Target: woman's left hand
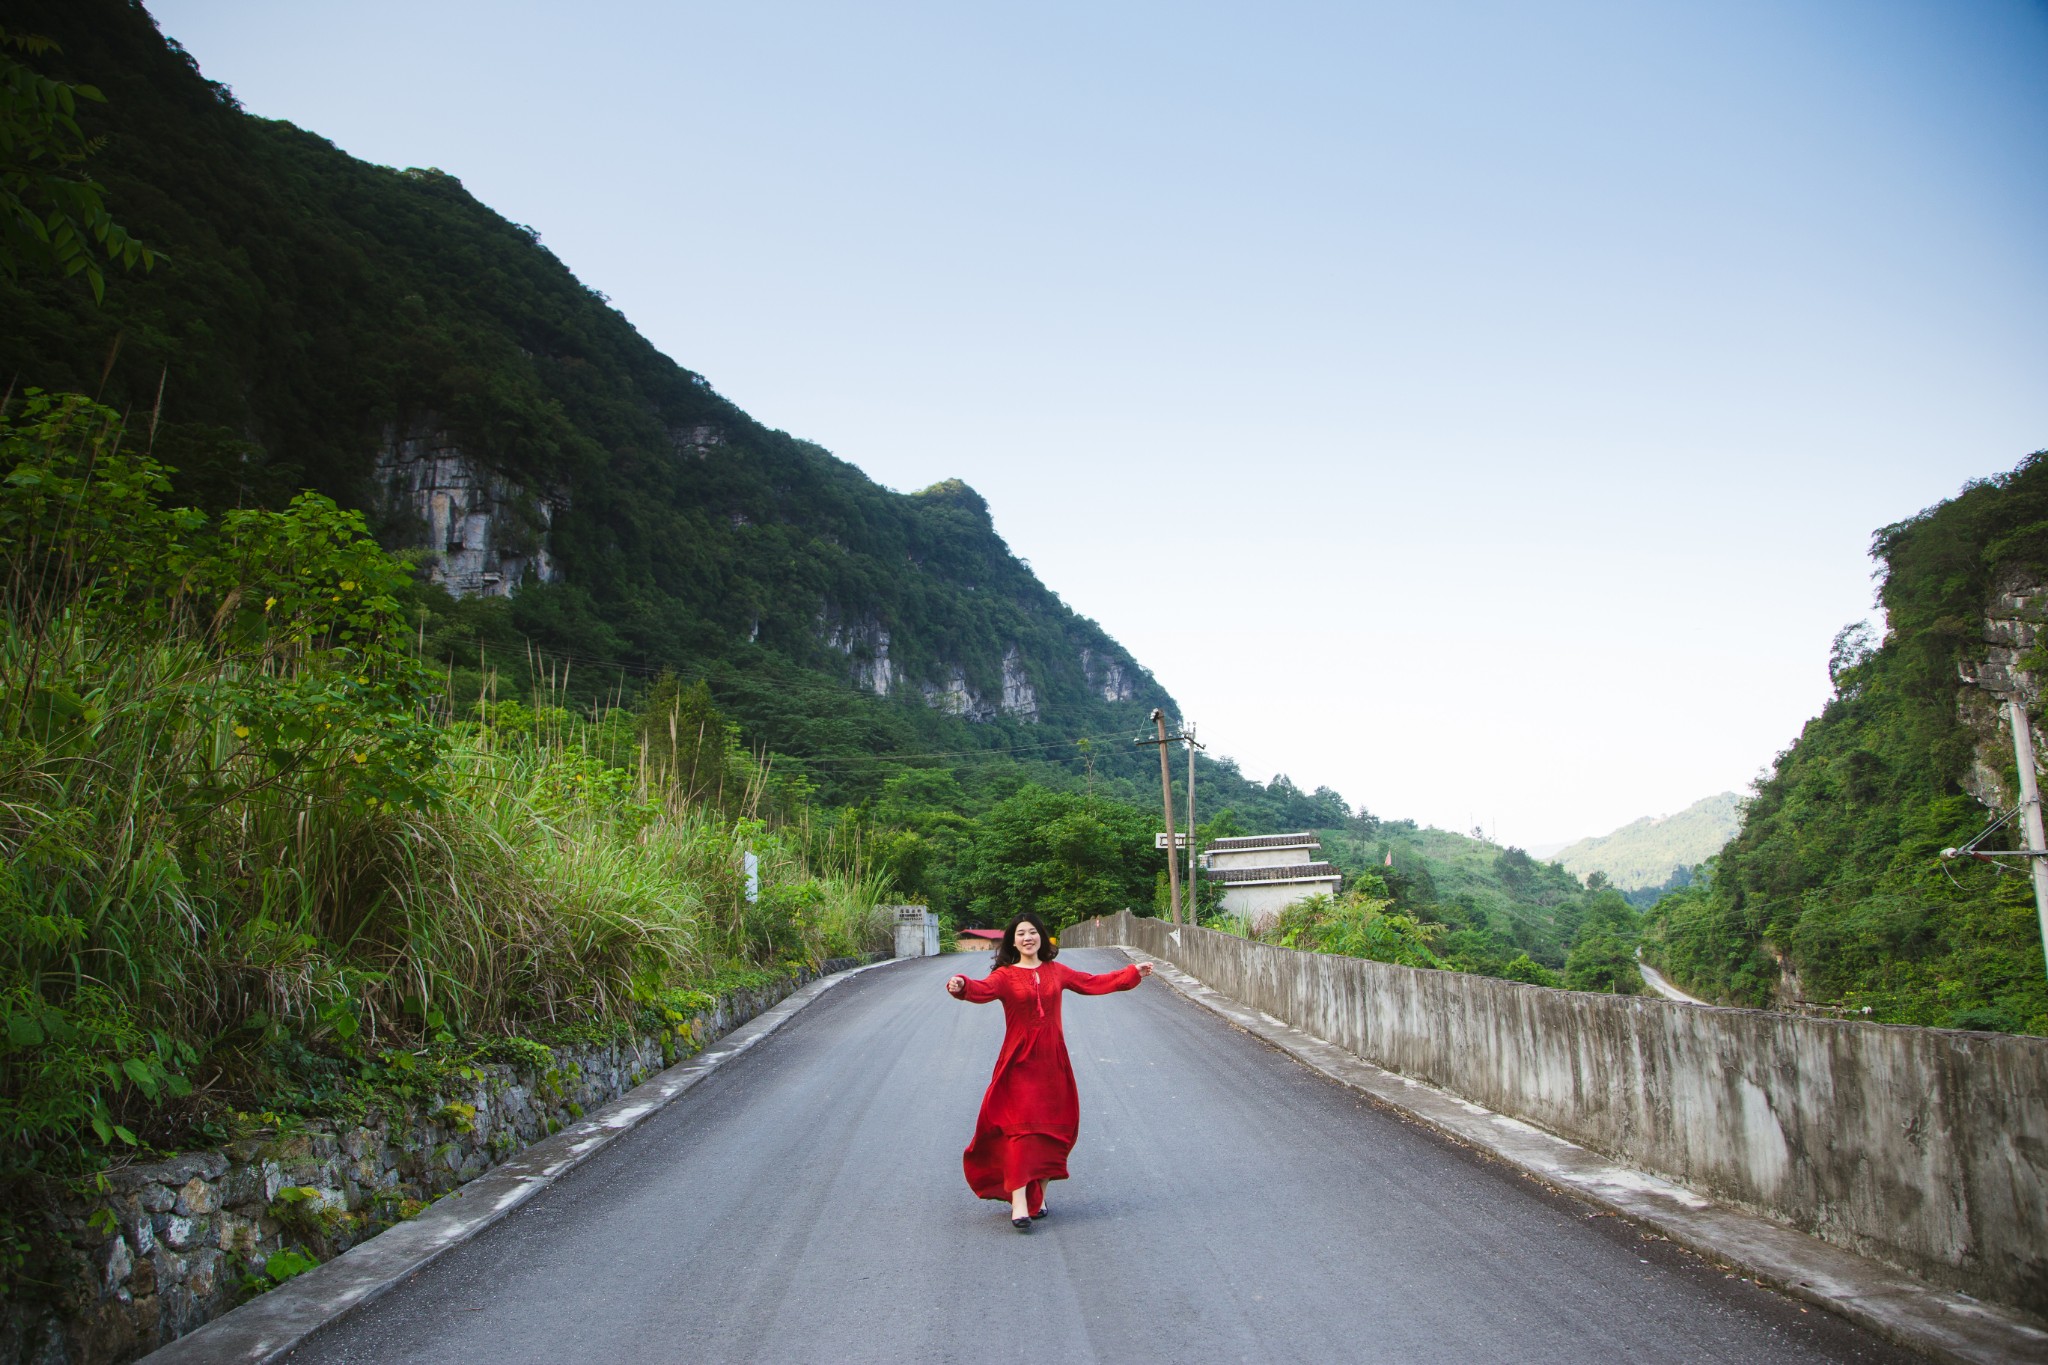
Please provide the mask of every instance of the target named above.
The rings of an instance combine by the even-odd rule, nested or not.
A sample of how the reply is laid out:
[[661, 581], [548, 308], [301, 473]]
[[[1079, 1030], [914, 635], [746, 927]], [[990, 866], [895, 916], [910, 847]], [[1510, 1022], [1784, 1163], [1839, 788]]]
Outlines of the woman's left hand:
[[1152, 964], [1145, 962], [1140, 962], [1136, 964], [1136, 969], [1141, 979], [1149, 976], [1153, 973], [1153, 968]]

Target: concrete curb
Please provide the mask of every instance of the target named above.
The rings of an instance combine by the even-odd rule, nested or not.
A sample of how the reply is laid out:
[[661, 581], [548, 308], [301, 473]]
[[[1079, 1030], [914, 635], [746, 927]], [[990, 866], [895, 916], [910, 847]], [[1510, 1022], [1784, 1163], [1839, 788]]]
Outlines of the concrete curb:
[[1529, 1177], [1644, 1227], [1755, 1281], [1847, 1318], [1895, 1343], [1953, 1365], [2030, 1365], [2048, 1358], [2048, 1333], [2012, 1311], [1922, 1283], [1897, 1270], [1760, 1217], [1720, 1204], [1672, 1182], [1615, 1164], [1598, 1154], [1533, 1126], [1391, 1072], [1216, 991], [1169, 963], [1124, 945], [1117, 945], [1130, 959], [1152, 963], [1156, 975], [1194, 1002], [1314, 1070], [1453, 1140], [1513, 1166]]
[[158, 1349], [143, 1359], [150, 1365], [260, 1365], [279, 1360], [317, 1330], [372, 1301], [452, 1249], [467, 1242], [697, 1085], [706, 1075], [762, 1042], [827, 990], [859, 974], [891, 963], [880, 961], [815, 980], [725, 1036], [698, 1056], [668, 1069], [580, 1121], [536, 1143], [442, 1199], [414, 1219], [394, 1227]]

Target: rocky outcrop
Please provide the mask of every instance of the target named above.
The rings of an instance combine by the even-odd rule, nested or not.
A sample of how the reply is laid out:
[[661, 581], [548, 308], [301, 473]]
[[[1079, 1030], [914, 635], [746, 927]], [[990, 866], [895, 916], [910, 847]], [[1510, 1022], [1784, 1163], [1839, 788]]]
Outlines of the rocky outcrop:
[[1001, 713], [999, 707], [988, 702], [967, 683], [964, 669], [952, 665], [941, 683], [925, 682], [920, 684], [920, 692], [926, 704], [934, 709], [978, 723], [992, 721]]
[[428, 562], [428, 575], [455, 596], [511, 596], [530, 572], [537, 581], [550, 582], [557, 576], [545, 540], [557, 504], [483, 468], [454, 442], [449, 432], [429, 426], [402, 429], [388, 425], [373, 469], [382, 513], [411, 533], [401, 533], [405, 548], [424, 548], [435, 556]]
[[1041, 718], [1037, 691], [1027, 672], [1022, 652], [1013, 645], [1006, 648], [1002, 661], [1002, 689], [999, 699], [991, 700], [971, 686], [962, 667], [955, 665], [947, 667], [940, 682], [920, 683], [920, 692], [926, 704], [934, 709], [978, 723], [984, 723], [1006, 716], [1028, 723], [1037, 723]]
[[719, 426], [708, 424], [698, 424], [693, 426], [672, 428], [669, 434], [677, 455], [701, 459], [707, 458], [717, 448], [726, 444], [725, 434]]
[[878, 696], [888, 696], [896, 680], [894, 667], [889, 656], [891, 634], [873, 617], [863, 617], [850, 622], [833, 623], [821, 615], [820, 622], [826, 646], [851, 657], [851, 675], [855, 685]]
[[1983, 622], [1981, 658], [1959, 666], [1958, 718], [1976, 739], [1974, 759], [1961, 785], [1987, 807], [2003, 810], [2018, 801], [2008, 776], [2014, 758], [2004, 702], [2017, 696], [2034, 722], [2034, 743], [2037, 755], [2048, 754], [2041, 723], [2042, 691], [2038, 678], [2024, 666], [2048, 625], [2048, 588], [2026, 572], [2008, 573], [1997, 582]]
[[1002, 697], [1000, 708], [1002, 713], [1029, 723], [1037, 723], [1039, 719], [1039, 705], [1036, 691], [1025, 669], [1023, 657], [1017, 647], [1013, 645], [1005, 650], [1002, 661]]
[[[997, 697], [987, 697], [969, 682], [964, 665], [942, 664], [938, 679], [919, 682], [917, 690], [927, 707], [980, 724], [1006, 716], [1031, 724], [1040, 721], [1041, 701], [1022, 650], [1014, 643], [1006, 647], [1001, 659], [1001, 691]], [[904, 679], [890, 655], [892, 633], [873, 614], [840, 619], [830, 606], [820, 610], [816, 620], [819, 638], [826, 647], [849, 657], [849, 674], [855, 685], [878, 696], [890, 696]]]
[[1082, 673], [1089, 688], [1111, 703], [1131, 701], [1136, 695], [1135, 681], [1120, 659], [1084, 646], [1079, 652]]

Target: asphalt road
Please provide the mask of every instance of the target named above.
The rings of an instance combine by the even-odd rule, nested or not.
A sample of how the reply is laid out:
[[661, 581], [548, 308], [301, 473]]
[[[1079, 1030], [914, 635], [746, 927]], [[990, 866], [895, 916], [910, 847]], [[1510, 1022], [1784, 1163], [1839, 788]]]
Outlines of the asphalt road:
[[[292, 1362], [763, 1362], [1090, 1361], [1653, 1362], [1904, 1361], [1917, 1359], [1838, 1319], [1761, 1289], [1400, 1121], [1150, 981], [1128, 995], [1068, 999], [1065, 1017], [1084, 1113], [1070, 1181], [1052, 1186], [1049, 1217], [1027, 1236], [965, 1187], [959, 1163], [1001, 1037], [1001, 1010], [952, 1001], [941, 982], [970, 958], [944, 956], [871, 970], [827, 993], [785, 1027], [487, 1232], [292, 1353]], [[1074, 966], [1102, 971], [1123, 961], [1108, 951], [1073, 951]]]

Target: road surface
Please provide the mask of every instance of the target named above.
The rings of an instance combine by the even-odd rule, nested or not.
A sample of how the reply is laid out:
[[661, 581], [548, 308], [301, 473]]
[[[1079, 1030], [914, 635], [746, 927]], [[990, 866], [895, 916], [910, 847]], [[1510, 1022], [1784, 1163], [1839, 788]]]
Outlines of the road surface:
[[1657, 994], [1664, 998], [1684, 1003], [1705, 1005], [1709, 1003], [1678, 988], [1657, 969], [1644, 962], [1638, 957], [1637, 961], [1640, 973], [1645, 983]]
[[[913, 960], [867, 972], [828, 992], [785, 1027], [488, 1231], [292, 1353], [294, 1363], [492, 1362], [1050, 1362], [1054, 1361], [1675, 1362], [1905, 1361], [1916, 1359], [1835, 1318], [1778, 1296], [1478, 1158], [1371, 1105], [1192, 1005], [1155, 978], [1130, 994], [1066, 999], [1066, 1026], [1082, 1096], [1082, 1132], [1067, 1182], [1052, 1186], [1049, 1218], [1026, 1236], [964, 1186], [959, 1161], [1001, 1036], [1001, 1010], [952, 1001], [941, 986], [954, 969], [986, 970], [980, 955]], [[1073, 950], [1073, 966], [1106, 971], [1121, 955]]]

